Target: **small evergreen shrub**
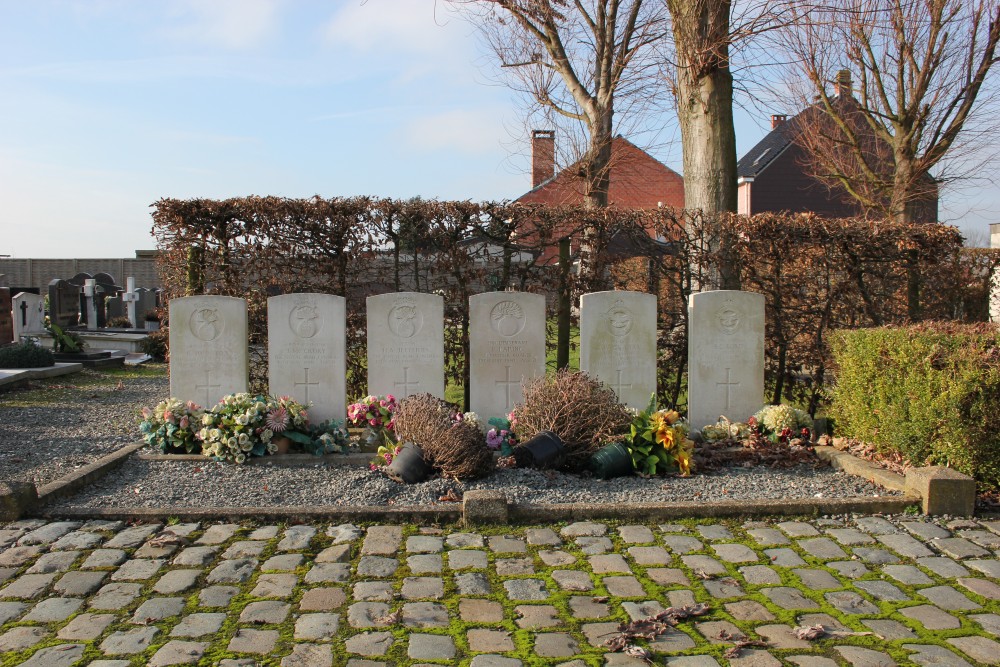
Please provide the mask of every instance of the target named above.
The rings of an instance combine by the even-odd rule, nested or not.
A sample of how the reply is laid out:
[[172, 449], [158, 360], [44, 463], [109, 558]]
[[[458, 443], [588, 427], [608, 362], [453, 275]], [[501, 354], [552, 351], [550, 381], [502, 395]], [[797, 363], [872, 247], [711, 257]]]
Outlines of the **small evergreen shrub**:
[[169, 343], [169, 328], [162, 328], [156, 331], [149, 332], [145, 338], [140, 341], [139, 346], [141, 351], [158, 361], [163, 361], [167, 360]]
[[915, 466], [945, 465], [976, 478], [981, 488], [1000, 488], [1000, 385], [1000, 329], [993, 325], [979, 324], [935, 323], [896, 328], [890, 327], [835, 332], [831, 345], [837, 370], [831, 411], [841, 434], [868, 442], [884, 453], [898, 453]]
[[14, 343], [0, 348], [0, 368], [9, 369], [17, 369], [49, 367], [54, 365], [55, 361], [51, 350], [40, 347], [32, 343]]

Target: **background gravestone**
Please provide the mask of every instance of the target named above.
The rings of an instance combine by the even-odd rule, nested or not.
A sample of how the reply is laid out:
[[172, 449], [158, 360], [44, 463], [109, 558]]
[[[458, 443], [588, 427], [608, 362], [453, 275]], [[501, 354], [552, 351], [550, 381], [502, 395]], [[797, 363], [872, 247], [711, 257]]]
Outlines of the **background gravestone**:
[[44, 332], [44, 300], [40, 295], [21, 292], [12, 299], [14, 341], [19, 341], [21, 336], [39, 334]]
[[104, 272], [98, 272], [93, 276], [97, 287], [95, 302], [97, 324], [95, 325], [99, 328], [105, 327], [108, 319], [110, 319], [105, 310], [106, 300], [110, 297], [115, 297], [123, 291], [122, 287], [117, 284], [115, 278], [109, 274]]
[[122, 294], [111, 296], [105, 296], [104, 301], [104, 319], [105, 323], [113, 319], [126, 316], [125, 304], [122, 298]]
[[764, 384], [764, 350], [765, 298], [762, 294], [738, 291], [721, 290], [692, 294], [689, 298], [689, 349], [688, 418], [691, 429], [700, 429], [724, 416], [733, 421], [745, 421], [763, 406]]
[[135, 291], [138, 297], [136, 301], [136, 316], [137, 322], [133, 322], [133, 325], [138, 328], [143, 328], [146, 314], [154, 310], [158, 307], [158, 291], [145, 288], [137, 288]]
[[0, 345], [6, 344], [15, 340], [12, 312], [12, 299], [9, 287], [0, 287]]
[[444, 399], [444, 364], [443, 299], [440, 295], [409, 292], [400, 292], [367, 297], [368, 392], [374, 395], [392, 394], [398, 398], [425, 392]]
[[72, 327], [79, 324], [82, 287], [61, 279], [55, 279], [50, 282], [48, 287], [49, 301], [49, 314], [51, 323], [55, 324], [62, 328]]
[[93, 327], [88, 321], [88, 305], [86, 296], [84, 290], [87, 280], [94, 279], [91, 274], [84, 272], [79, 272], [65, 282], [67, 282], [78, 287], [79, 291], [77, 296], [78, 302], [77, 312], [78, 314], [78, 320], [77, 324], [86, 326], [88, 329]]
[[191, 400], [204, 407], [211, 408], [225, 395], [248, 391], [248, 373], [247, 305], [244, 299], [222, 296], [192, 296], [172, 299], [169, 304], [170, 314], [169, 344], [170, 354], [170, 395], [181, 400]]
[[580, 368], [614, 390], [620, 402], [640, 410], [647, 408], [656, 386], [656, 322], [657, 300], [655, 295], [631, 291], [606, 291], [582, 295], [580, 322]]
[[346, 414], [346, 366], [345, 359], [346, 337], [346, 307], [344, 297], [325, 294], [295, 293], [268, 298], [268, 347], [269, 391], [276, 396], [289, 395], [301, 402], [314, 404], [309, 411], [311, 424], [331, 419], [344, 419]]
[[545, 299], [542, 295], [519, 292], [490, 292], [470, 297], [470, 406], [485, 425], [488, 418], [506, 416], [523, 397], [522, 381], [545, 374]]

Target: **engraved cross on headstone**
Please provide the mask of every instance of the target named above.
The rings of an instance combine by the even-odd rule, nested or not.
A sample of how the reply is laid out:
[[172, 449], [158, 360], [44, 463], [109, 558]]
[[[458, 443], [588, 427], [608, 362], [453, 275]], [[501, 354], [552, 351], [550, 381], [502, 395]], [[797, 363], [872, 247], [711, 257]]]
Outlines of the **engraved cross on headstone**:
[[309, 368], [307, 367], [303, 369], [304, 371], [304, 382], [295, 382], [293, 386], [300, 387], [304, 387], [304, 399], [305, 403], [309, 403], [309, 390], [310, 386], [319, 386], [320, 382], [309, 382]]
[[419, 386], [419, 382], [408, 379], [408, 367], [403, 366], [403, 377], [402, 381], [394, 381], [394, 387], [403, 387], [403, 391], [402, 393], [404, 397], [410, 394], [409, 386], [414, 386], [415, 388]]
[[610, 385], [620, 400], [621, 394], [622, 389], [632, 389], [632, 383], [628, 383], [626, 384], [622, 382], [623, 369], [616, 369], [616, 382]]
[[520, 385], [520, 380], [512, 380], [510, 376], [511, 366], [505, 366], [505, 379], [501, 380], [495, 380], [495, 385], [504, 385], [505, 397], [505, 409], [509, 411], [513, 406], [511, 396], [511, 385], [517, 386]]
[[28, 306], [26, 301], [21, 301], [20, 308], [22, 317], [22, 321], [21, 326], [26, 328], [27, 324], [27, 314]]
[[731, 395], [732, 387], [736, 386], [740, 386], [740, 382], [733, 382], [731, 378], [731, 368], [725, 368], [727, 377], [725, 382], [717, 382], [715, 386], [725, 386], [726, 390], [726, 395], [725, 408], [727, 411], [731, 409]]
[[219, 384], [212, 384], [210, 379], [211, 371], [207, 370], [205, 372], [206, 380], [205, 384], [196, 384], [195, 388], [199, 390], [204, 388], [205, 392], [205, 403], [202, 405], [207, 409], [211, 408], [214, 404], [211, 397], [211, 389], [218, 389], [222, 386]]

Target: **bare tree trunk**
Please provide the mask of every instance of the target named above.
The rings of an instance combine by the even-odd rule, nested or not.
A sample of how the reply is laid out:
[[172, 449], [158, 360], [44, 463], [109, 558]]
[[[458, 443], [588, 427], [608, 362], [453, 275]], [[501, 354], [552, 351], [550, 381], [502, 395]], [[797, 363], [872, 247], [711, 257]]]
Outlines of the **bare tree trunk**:
[[[709, 215], [722, 212], [737, 212], [736, 168], [737, 160], [732, 107], [733, 99], [733, 81], [729, 60], [731, 0], [666, 0], [673, 22], [673, 33], [677, 56], [675, 86], [678, 119], [682, 137], [685, 203], [685, 209], [700, 210]], [[739, 289], [739, 274], [728, 242], [718, 229], [709, 238], [710, 250], [721, 252], [720, 270], [710, 286], [725, 289]]]

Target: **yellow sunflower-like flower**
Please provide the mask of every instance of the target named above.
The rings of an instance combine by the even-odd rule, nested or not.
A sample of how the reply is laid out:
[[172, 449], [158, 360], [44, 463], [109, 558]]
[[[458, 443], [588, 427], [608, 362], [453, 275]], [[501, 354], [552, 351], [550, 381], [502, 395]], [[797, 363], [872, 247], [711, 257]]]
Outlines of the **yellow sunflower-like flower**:
[[694, 442], [686, 438], [677, 449], [675, 456], [679, 471], [682, 476], [689, 476], [691, 473], [691, 464]]
[[676, 443], [675, 436], [675, 432], [673, 428], [662, 421], [658, 426], [655, 435], [656, 444], [661, 444], [664, 448], [669, 451], [673, 449]]

